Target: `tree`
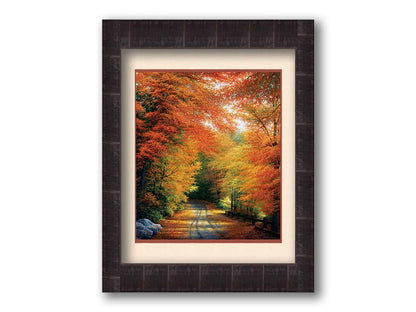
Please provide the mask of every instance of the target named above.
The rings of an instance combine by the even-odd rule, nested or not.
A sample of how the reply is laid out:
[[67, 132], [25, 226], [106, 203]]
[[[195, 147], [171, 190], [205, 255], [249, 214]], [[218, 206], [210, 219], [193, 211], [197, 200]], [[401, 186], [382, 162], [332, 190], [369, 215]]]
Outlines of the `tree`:
[[234, 72], [227, 74], [230, 78], [228, 84], [224, 84], [223, 94], [231, 100], [234, 107], [247, 125], [246, 129], [243, 134], [245, 144], [243, 148], [244, 154], [248, 161], [238, 170], [244, 178], [241, 186], [244, 193], [242, 197], [245, 201], [258, 203], [266, 214], [280, 213], [280, 157], [281, 153], [280, 136], [280, 111], [281, 107], [280, 93], [280, 72]]
[[[233, 120], [230, 113], [223, 106], [213, 80], [209, 76], [195, 72], [136, 72], [136, 170], [137, 204], [138, 209], [161, 206], [160, 197], [169, 198], [180, 201], [184, 199], [184, 194], [189, 188], [180, 186], [189, 184], [188, 178], [182, 175], [182, 183], [173, 183], [173, 175], [170, 180], [171, 183], [164, 181], [167, 177], [163, 175], [163, 170], [174, 167], [171, 160], [174, 155], [177, 160], [180, 156], [176, 151], [183, 153], [183, 146], [192, 146], [193, 151], [186, 151], [191, 158], [196, 156], [197, 151], [203, 151], [207, 154], [215, 152], [215, 131], [225, 131], [232, 128]], [[179, 178], [181, 173], [189, 172], [185, 170], [176, 172], [175, 177]], [[176, 187], [172, 194], [167, 194]], [[189, 176], [192, 181], [193, 174]], [[153, 184], [153, 190], [149, 184]]]

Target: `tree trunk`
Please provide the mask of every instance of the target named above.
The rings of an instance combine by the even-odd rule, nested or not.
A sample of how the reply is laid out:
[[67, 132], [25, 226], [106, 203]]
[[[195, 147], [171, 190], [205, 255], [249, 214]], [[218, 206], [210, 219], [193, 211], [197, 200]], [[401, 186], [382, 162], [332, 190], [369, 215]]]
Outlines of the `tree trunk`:
[[149, 164], [148, 165], [148, 161], [146, 161], [141, 171], [140, 186], [138, 192], [138, 194], [142, 195], [144, 191], [145, 185], [146, 172]]
[[234, 212], [234, 205], [233, 194], [233, 190], [232, 188], [231, 194], [230, 198], [231, 196], [231, 211]]
[[[273, 121], [273, 146], [277, 145], [277, 130], [278, 126], [279, 116], [274, 116]], [[278, 99], [275, 99], [277, 100], [273, 103], [273, 107], [276, 108], [277, 108], [278, 104]]]

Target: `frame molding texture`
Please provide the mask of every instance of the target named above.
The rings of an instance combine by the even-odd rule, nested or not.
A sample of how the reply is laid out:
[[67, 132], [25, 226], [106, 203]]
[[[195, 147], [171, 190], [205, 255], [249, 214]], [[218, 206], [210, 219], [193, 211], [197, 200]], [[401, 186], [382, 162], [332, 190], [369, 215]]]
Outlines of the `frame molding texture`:
[[[102, 143], [102, 207], [102, 292], [314, 292], [314, 20], [103, 20], [102, 73], [103, 84], [102, 95], [103, 114]], [[129, 48], [290, 48], [296, 49], [296, 247], [296, 264], [121, 264], [120, 260], [121, 230], [120, 225], [121, 209], [120, 196], [121, 174], [120, 164], [121, 116], [120, 112], [121, 82], [120, 70], [121, 64], [120, 51]]]

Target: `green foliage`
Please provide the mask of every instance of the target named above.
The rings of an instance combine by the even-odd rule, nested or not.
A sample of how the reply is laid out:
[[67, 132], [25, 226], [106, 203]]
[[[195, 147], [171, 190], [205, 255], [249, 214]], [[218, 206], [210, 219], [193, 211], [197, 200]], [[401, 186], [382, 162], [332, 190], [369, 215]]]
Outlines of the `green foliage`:
[[185, 209], [184, 202], [181, 202], [177, 204], [176, 207], [175, 211], [180, 211]]
[[145, 218], [150, 220], [155, 223], [158, 223], [162, 218], [163, 220], [163, 216], [159, 210], [153, 209], [148, 207], [146, 208], [140, 209], [136, 209], [136, 220]]
[[216, 206], [221, 209], [225, 210], [229, 210], [231, 206], [231, 202], [229, 197], [225, 197], [227, 198], [220, 199], [217, 203]]
[[172, 216], [174, 212], [174, 205], [171, 203], [167, 203], [166, 205], [161, 208], [161, 212], [163, 216]]
[[201, 165], [199, 170], [195, 177], [195, 181], [196, 187], [191, 190], [187, 195], [191, 199], [205, 200], [211, 202], [216, 202], [216, 198], [213, 191], [215, 182], [212, 177], [210, 173], [208, 165], [211, 159], [202, 153], [198, 153], [198, 159]]
[[253, 215], [256, 219], [260, 219], [262, 220], [266, 215], [267, 214], [263, 213], [259, 207], [255, 207], [254, 209], [253, 207]]
[[174, 213], [174, 211], [181, 210], [183, 210], [183, 201], [177, 196], [168, 196], [164, 198], [162, 206], [161, 211], [164, 216], [172, 216]]

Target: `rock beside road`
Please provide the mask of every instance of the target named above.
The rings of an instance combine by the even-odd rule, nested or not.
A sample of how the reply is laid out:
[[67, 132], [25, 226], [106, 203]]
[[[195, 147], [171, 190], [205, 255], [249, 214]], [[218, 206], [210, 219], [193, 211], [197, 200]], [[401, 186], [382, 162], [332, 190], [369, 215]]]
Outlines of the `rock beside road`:
[[159, 224], [156, 224], [151, 221], [147, 219], [140, 219], [136, 221], [136, 237], [140, 239], [150, 239], [153, 235], [158, 233], [158, 231], [163, 227]]

